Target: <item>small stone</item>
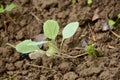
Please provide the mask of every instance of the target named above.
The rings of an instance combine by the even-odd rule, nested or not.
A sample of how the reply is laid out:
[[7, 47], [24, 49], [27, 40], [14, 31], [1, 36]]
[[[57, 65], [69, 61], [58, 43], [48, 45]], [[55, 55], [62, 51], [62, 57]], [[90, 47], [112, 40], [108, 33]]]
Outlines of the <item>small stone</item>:
[[64, 62], [62, 63], [57, 67], [64, 73], [70, 71], [72, 67], [72, 64], [68, 62]]
[[41, 75], [40, 80], [47, 80], [47, 78], [45, 76]]
[[16, 69], [17, 68], [21, 68], [23, 66], [23, 62], [25, 61], [17, 61], [15, 64]]
[[29, 58], [32, 59], [37, 59], [41, 57], [46, 56], [45, 52], [35, 51], [36, 52], [29, 53]]
[[67, 73], [63, 76], [63, 80], [77, 80], [75, 79], [79, 76], [73, 72], [69, 72]]
[[91, 68], [84, 69], [78, 72], [79, 75], [82, 76], [89, 76], [94, 74], [98, 74], [103, 70], [101, 68], [93, 67], [89, 67]]

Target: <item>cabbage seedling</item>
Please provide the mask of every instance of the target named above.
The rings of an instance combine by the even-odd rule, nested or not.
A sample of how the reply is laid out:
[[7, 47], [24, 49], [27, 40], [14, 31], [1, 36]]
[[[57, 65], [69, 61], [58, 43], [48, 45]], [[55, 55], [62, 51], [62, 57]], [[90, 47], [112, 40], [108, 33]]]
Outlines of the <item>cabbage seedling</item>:
[[[43, 27], [43, 31], [45, 36], [49, 39], [51, 40], [47, 41], [35, 42], [30, 40], [26, 40], [20, 43], [15, 46], [14, 46], [10, 44], [7, 44], [13, 47], [19, 52], [25, 54], [35, 51], [39, 51], [41, 54], [41, 52], [45, 52], [47, 56], [52, 56], [56, 55], [57, 52], [57, 54], [61, 53], [61, 51], [58, 47], [56, 41], [55, 41], [59, 31], [59, 26], [57, 22], [58, 21], [52, 20], [48, 20], [44, 23]], [[72, 37], [75, 33], [78, 27], [79, 27], [79, 23], [77, 22], [72, 22], [68, 24], [67, 24], [63, 30], [62, 33], [62, 38], [61, 47], [65, 39]], [[39, 49], [38, 45], [42, 45], [40, 44], [46, 44], [48, 46], [48, 50], [46, 51], [42, 51], [44, 50]]]
[[[59, 26], [57, 22], [53, 20], [48, 20], [44, 23], [43, 27], [44, 35], [48, 38], [52, 40], [48, 41], [42, 41], [46, 43], [43, 44], [47, 44], [49, 48], [46, 52], [47, 57], [48, 56], [52, 56], [56, 54], [56, 53], [60, 53], [60, 49], [58, 48], [56, 43], [55, 40], [58, 34], [59, 30]], [[78, 27], [79, 27], [79, 23], [77, 22], [72, 22], [68, 24], [67, 24], [63, 30], [62, 33], [62, 37], [63, 35], [61, 45], [61, 47], [65, 39], [72, 37], [75, 33]], [[30, 45], [39, 45], [42, 43], [40, 42], [35, 42], [33, 43], [28, 44]]]

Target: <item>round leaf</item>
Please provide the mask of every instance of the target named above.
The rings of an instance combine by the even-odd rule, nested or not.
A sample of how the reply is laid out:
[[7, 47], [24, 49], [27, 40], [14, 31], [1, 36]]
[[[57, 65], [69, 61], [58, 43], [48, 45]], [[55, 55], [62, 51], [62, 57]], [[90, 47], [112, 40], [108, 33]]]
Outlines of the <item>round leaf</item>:
[[109, 26], [113, 26], [115, 23], [116, 22], [110, 19], [108, 22]]
[[88, 5], [89, 4], [92, 4], [93, 1], [91, 0], [87, 0]]
[[19, 52], [24, 54], [32, 52], [38, 50], [40, 50], [38, 46], [34, 45], [27, 45], [29, 44], [33, 41], [30, 40], [26, 40], [16, 45], [16, 50]]
[[55, 39], [59, 31], [59, 26], [57, 22], [53, 20], [48, 20], [44, 23], [43, 27], [44, 33], [47, 38], [51, 39]]
[[65, 27], [62, 32], [63, 38], [63, 40], [67, 38], [68, 38], [72, 37], [75, 33], [78, 27], [79, 27], [79, 23], [77, 22], [72, 22], [67, 25]]

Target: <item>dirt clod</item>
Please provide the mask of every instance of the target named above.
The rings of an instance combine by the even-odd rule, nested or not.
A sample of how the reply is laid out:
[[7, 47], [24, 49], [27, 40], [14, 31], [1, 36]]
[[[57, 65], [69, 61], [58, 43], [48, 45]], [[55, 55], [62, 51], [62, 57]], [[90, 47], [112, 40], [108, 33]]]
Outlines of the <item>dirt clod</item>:
[[69, 72], [67, 73], [63, 76], [63, 80], [74, 80], [79, 76], [75, 73], [73, 72]]

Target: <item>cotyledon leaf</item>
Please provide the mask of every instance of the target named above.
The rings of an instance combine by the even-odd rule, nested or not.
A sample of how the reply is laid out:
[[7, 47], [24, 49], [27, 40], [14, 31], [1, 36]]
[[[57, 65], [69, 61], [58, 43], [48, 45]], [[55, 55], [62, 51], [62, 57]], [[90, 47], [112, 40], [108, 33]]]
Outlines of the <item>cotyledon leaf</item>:
[[35, 51], [40, 50], [38, 46], [36, 45], [27, 45], [33, 42], [30, 40], [25, 40], [16, 45], [16, 50], [19, 52], [24, 54], [29, 53]]
[[59, 26], [57, 22], [53, 20], [48, 20], [44, 23], [43, 27], [44, 33], [47, 38], [52, 39], [54, 40], [56, 37], [59, 31]]
[[65, 27], [62, 32], [63, 38], [63, 40], [67, 38], [68, 38], [72, 37], [75, 33], [78, 27], [79, 27], [79, 23], [77, 22], [72, 22], [67, 25]]

